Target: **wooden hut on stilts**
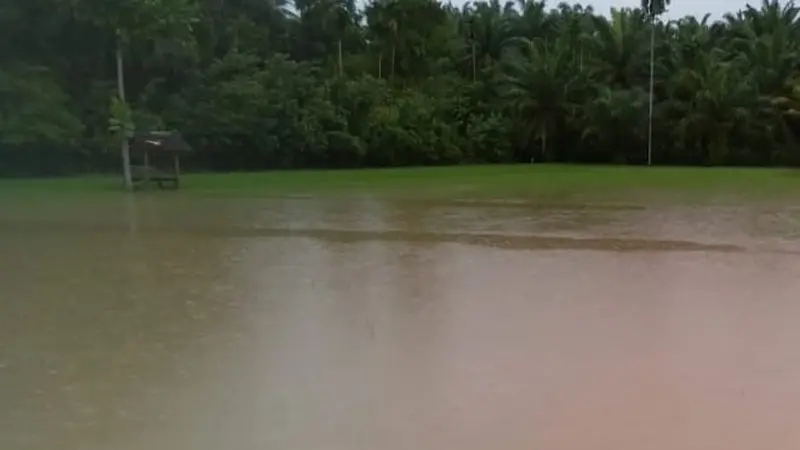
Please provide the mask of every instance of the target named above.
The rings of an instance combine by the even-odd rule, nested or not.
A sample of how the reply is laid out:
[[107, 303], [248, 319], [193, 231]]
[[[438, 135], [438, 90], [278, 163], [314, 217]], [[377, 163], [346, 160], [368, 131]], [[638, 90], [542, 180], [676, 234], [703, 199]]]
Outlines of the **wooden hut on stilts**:
[[180, 185], [180, 155], [192, 152], [191, 148], [178, 131], [147, 131], [134, 134], [130, 147], [132, 159], [138, 159], [142, 163], [131, 167], [134, 184], [137, 188], [142, 187], [149, 187], [153, 182], [161, 189], [169, 188], [178, 189]]

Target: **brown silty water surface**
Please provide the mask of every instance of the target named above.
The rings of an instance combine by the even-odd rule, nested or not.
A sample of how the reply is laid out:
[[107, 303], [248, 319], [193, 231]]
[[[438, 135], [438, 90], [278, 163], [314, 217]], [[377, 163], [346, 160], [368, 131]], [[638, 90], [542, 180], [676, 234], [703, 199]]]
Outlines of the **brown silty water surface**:
[[422, 202], [370, 198], [330, 199], [245, 199], [184, 197], [180, 194], [29, 201], [2, 209], [0, 220], [0, 449], [234, 450], [363, 449], [736, 450], [800, 448], [800, 212], [790, 204], [755, 205], [742, 200], [716, 204], [643, 203], [546, 205], [532, 203]]

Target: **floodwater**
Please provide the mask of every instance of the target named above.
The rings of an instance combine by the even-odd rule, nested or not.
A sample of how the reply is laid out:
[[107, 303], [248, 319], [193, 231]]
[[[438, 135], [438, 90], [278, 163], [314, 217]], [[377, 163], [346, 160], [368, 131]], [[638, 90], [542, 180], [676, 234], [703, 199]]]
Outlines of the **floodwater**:
[[789, 202], [762, 204], [733, 199], [700, 203], [625, 201], [585, 204], [395, 200], [375, 198], [203, 198], [174, 192], [130, 197], [31, 199], [1, 208], [0, 217], [0, 449], [121, 450], [465, 450], [506, 449], [585, 450], [736, 450], [800, 448], [800, 209]]

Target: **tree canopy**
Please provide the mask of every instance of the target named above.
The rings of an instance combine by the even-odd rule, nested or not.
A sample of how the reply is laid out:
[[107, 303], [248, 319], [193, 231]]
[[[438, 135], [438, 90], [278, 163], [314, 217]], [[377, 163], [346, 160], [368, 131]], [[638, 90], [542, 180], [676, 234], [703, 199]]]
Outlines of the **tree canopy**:
[[115, 100], [117, 44], [124, 45], [127, 98], [126, 122], [137, 131], [162, 128], [179, 130], [196, 151], [189, 164], [208, 170], [250, 170], [311, 167], [363, 167], [537, 161], [642, 164], [647, 158], [651, 32], [655, 32], [653, 160], [656, 164], [734, 165], [776, 165], [800, 163], [800, 9], [791, 2], [767, 0], [713, 22], [707, 17], [666, 21], [661, 14], [671, 1], [644, 0], [639, 8], [598, 12], [579, 4], [547, 4], [535, 0], [476, 1], [459, 8], [436, 0], [217, 0], [7, 0], [0, 5], [0, 176], [117, 169], [118, 156], [109, 122], [120, 122], [120, 105]]

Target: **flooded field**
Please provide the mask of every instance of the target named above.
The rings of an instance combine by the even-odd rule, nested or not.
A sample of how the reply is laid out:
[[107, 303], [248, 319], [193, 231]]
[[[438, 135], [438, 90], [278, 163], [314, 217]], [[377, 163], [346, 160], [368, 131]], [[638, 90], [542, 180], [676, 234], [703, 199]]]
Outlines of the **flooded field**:
[[584, 450], [718, 450], [787, 449], [800, 447], [800, 208], [791, 202], [759, 204], [729, 198], [715, 202], [650, 202], [641, 198], [582, 204], [480, 201], [420, 201], [373, 198], [205, 198], [180, 194], [37, 198], [2, 208], [0, 219], [0, 445], [3, 450], [313, 450], [469, 450], [502, 449]]

